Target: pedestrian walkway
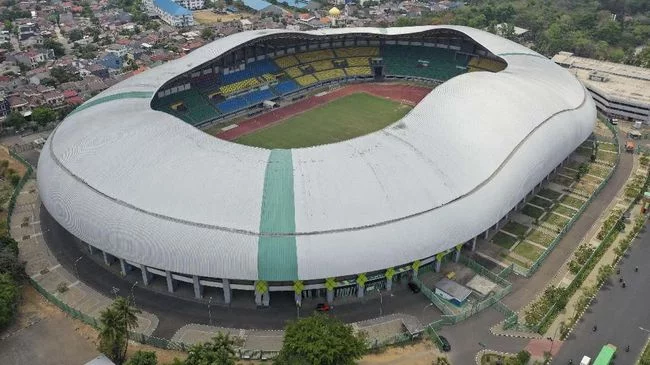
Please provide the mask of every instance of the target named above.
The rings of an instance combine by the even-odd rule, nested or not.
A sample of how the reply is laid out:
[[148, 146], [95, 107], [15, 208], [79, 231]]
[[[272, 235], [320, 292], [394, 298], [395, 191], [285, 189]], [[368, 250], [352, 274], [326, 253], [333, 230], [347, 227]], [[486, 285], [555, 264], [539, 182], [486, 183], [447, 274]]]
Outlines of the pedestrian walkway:
[[[91, 317], [98, 318], [101, 312], [112, 303], [112, 299], [100, 294], [77, 279], [77, 275], [68, 271], [60, 265], [43, 240], [39, 219], [40, 205], [35, 180], [31, 179], [27, 182], [18, 196], [12, 215], [11, 235], [19, 242], [19, 258], [26, 263], [25, 272], [32, 280], [45, 291], [66, 305]], [[147, 335], [151, 335], [158, 325], [158, 318], [151, 313], [144, 311], [138, 316], [138, 326], [135, 331]], [[128, 296], [129, 293], [117, 293], [117, 295]]]

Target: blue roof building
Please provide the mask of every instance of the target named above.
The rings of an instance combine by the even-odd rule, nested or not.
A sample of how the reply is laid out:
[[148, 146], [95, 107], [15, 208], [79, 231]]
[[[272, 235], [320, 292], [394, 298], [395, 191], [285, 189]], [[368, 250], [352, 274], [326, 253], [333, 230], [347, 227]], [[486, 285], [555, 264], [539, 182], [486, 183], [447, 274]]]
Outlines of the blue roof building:
[[180, 27], [190, 26], [194, 25], [193, 15], [190, 11], [171, 0], [153, 0], [153, 5], [156, 12], [162, 20], [173, 26]]
[[256, 11], [261, 11], [266, 8], [272, 5], [272, 4], [266, 1], [262, 0], [243, 0], [244, 5]]

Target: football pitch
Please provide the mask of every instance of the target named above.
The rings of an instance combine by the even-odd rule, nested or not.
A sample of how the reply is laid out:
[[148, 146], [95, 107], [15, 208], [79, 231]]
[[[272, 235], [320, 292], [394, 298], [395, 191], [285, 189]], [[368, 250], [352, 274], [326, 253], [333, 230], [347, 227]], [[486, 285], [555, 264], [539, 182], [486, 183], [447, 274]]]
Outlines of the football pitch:
[[370, 133], [382, 129], [401, 118], [411, 110], [410, 106], [394, 101], [364, 93], [356, 93], [337, 99], [326, 104], [307, 111], [265, 128], [243, 136], [233, 141], [241, 144], [271, 149], [279, 149], [300, 148], [338, 142]]

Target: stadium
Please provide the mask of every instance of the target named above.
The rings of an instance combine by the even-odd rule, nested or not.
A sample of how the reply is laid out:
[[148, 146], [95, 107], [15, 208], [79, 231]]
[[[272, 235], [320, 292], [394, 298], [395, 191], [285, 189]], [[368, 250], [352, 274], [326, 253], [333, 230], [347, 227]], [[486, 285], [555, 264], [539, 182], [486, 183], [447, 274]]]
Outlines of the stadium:
[[343, 292], [362, 297], [365, 286], [378, 281], [390, 289], [393, 280], [429, 264], [439, 270], [441, 261], [457, 256], [462, 248], [473, 249], [478, 239], [497, 229], [590, 134], [597, 114], [591, 97], [569, 72], [525, 47], [483, 31], [457, 25], [395, 28], [345, 28], [310, 31], [254, 30], [221, 38], [185, 56], [125, 80], [93, 98], [71, 113], [52, 133], [43, 148], [38, 165], [38, 185], [43, 206], [59, 224], [109, 263], [119, 264], [123, 273], [140, 269], [144, 285], [162, 279], [171, 293], [180, 285], [189, 285], [198, 299], [209, 289], [229, 304], [234, 290], [254, 291], [257, 305], [269, 305], [270, 292], [321, 291], [330, 301]]

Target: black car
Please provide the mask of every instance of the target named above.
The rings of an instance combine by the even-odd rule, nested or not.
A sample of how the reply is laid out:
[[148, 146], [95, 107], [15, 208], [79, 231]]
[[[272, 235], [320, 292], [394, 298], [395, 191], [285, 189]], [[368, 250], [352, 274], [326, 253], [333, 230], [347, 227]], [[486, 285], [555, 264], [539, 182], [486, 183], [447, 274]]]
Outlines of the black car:
[[420, 292], [420, 288], [414, 283], [409, 281], [408, 286], [411, 290], [414, 293], [418, 293]]
[[451, 349], [451, 347], [448, 341], [445, 337], [441, 336], [439, 336], [439, 338], [441, 342], [441, 347], [443, 352], [449, 352]]

